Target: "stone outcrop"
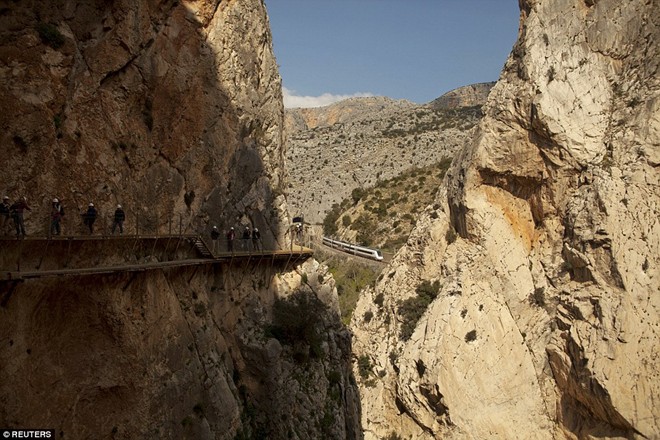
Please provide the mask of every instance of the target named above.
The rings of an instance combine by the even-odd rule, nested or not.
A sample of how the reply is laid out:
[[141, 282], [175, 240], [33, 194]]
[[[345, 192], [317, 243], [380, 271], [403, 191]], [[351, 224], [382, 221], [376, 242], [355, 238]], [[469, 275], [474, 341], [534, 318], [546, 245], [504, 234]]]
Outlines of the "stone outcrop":
[[393, 100], [383, 97], [353, 98], [325, 107], [309, 109], [286, 109], [287, 145], [288, 200], [292, 213], [304, 215], [306, 222], [319, 225], [333, 205], [348, 197], [355, 188], [370, 188], [380, 181], [396, 177], [404, 171], [438, 162], [453, 155], [471, 135], [471, 129], [481, 117], [479, 107], [452, 109], [433, 108], [427, 105], [417, 105], [405, 100]]
[[[26, 213], [28, 235], [46, 235], [51, 198], [62, 199], [65, 207], [64, 235], [83, 231], [78, 212], [94, 201], [99, 210], [98, 233], [107, 233], [115, 204], [121, 203], [127, 212], [126, 233], [148, 234], [172, 232], [207, 233], [213, 223], [223, 230], [233, 225], [259, 226], [266, 250], [286, 246], [289, 220], [284, 192], [283, 111], [280, 79], [276, 66], [263, 0], [153, 1], [101, 1], [9, 2], [0, 7], [0, 88], [3, 164], [0, 189], [14, 199], [26, 195], [33, 211]], [[271, 261], [247, 264], [231, 263], [130, 273], [0, 282], [0, 388], [0, 427], [55, 428], [61, 438], [164, 438], [217, 439], [256, 438], [362, 438], [359, 424], [360, 404], [350, 369], [351, 337], [340, 321], [334, 281], [313, 259], [295, 268]], [[158, 259], [156, 241], [150, 250], [123, 240], [71, 240], [76, 257], [70, 261], [86, 265]], [[44, 268], [59, 266], [72, 245], [55, 239], [44, 251], [37, 240], [26, 240], [0, 258], [5, 265], [17, 255]], [[284, 317], [292, 315], [302, 318], [290, 325]]]
[[[660, 14], [658, 1], [522, 0], [520, 34], [497, 85], [492, 90], [473, 142], [458, 154], [438, 195], [439, 209], [428, 208], [408, 242], [358, 304], [352, 323], [357, 357], [368, 356], [369, 376], [361, 381], [365, 439], [377, 439], [397, 432], [402, 438], [490, 438], [513, 439], [660, 438], [660, 369], [657, 362], [660, 291], [659, 155], [660, 147]], [[363, 318], [368, 310], [374, 315], [368, 322]], [[437, 291], [427, 292], [436, 280]]]
[[487, 82], [468, 85], [450, 91], [429, 103], [429, 105], [435, 108], [453, 108], [477, 106], [483, 105], [486, 101], [491, 90], [495, 84], [495, 82]]

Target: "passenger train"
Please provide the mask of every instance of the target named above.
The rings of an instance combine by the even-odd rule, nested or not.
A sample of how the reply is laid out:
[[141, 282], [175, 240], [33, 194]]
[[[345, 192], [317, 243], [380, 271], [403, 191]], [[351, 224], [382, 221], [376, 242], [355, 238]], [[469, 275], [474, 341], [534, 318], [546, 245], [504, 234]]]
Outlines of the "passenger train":
[[380, 250], [367, 248], [367, 247], [360, 246], [337, 240], [332, 239], [327, 237], [323, 237], [323, 244], [330, 247], [341, 250], [350, 254], [381, 261], [383, 260], [383, 256]]

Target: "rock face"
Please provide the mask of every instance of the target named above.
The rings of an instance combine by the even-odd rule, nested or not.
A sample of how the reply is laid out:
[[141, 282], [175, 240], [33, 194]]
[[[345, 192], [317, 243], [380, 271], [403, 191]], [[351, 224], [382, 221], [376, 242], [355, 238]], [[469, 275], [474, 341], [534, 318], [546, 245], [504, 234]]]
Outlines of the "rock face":
[[215, 224], [222, 229], [242, 223], [259, 226], [268, 245], [283, 241], [281, 223], [287, 223], [281, 187], [283, 170], [283, 111], [280, 79], [274, 58], [265, 8], [261, 1], [162, 1], [142, 2], [16, 2], [4, 8], [0, 20], [0, 83], [2, 108], [11, 110], [0, 115], [2, 134], [0, 140], [7, 170], [0, 178], [0, 189], [13, 199], [25, 195], [34, 211], [26, 218], [28, 233], [43, 233], [47, 227], [50, 202], [53, 197], [61, 198], [70, 215], [64, 226], [69, 233], [79, 232], [80, 222], [74, 214], [94, 201], [104, 222], [108, 223], [117, 203], [123, 204], [128, 216], [127, 227], [150, 233], [172, 229], [200, 233]]
[[491, 90], [495, 84], [495, 82], [489, 82], [485, 83], [479, 83], [461, 87], [450, 91], [428, 104], [435, 108], [454, 108], [476, 106], [480, 106], [485, 103]]
[[[3, 285], [0, 330], [0, 371], [5, 378], [0, 385], [0, 423], [5, 427], [53, 427], [62, 438], [164, 438], [199, 439], [272, 438], [361, 438], [359, 427], [360, 402], [350, 371], [351, 336], [339, 319], [333, 279], [312, 260], [288, 273], [279, 265], [221, 265], [126, 274], [35, 280], [12, 286]], [[318, 320], [302, 328], [315, 330], [314, 346], [301, 339], [294, 344], [270, 330], [279, 324], [276, 304], [300, 294], [318, 308], [299, 306], [294, 309]]]
[[[81, 232], [79, 213], [91, 200], [99, 209], [98, 229], [107, 234], [115, 204], [122, 203], [127, 212], [126, 233], [208, 232], [213, 223], [221, 229], [242, 224], [260, 227], [265, 249], [286, 246], [288, 215], [283, 190], [283, 111], [280, 80], [273, 54], [265, 7], [262, 0], [108, 2], [101, 1], [11, 2], [0, 7], [0, 88], [3, 164], [0, 188], [13, 198], [26, 195], [32, 210], [26, 214], [28, 235], [46, 235], [50, 201], [55, 196], [65, 203], [64, 235]], [[54, 427], [62, 438], [138, 438], [225, 439], [248, 438], [361, 438], [359, 423], [360, 405], [350, 367], [351, 339], [340, 320], [334, 283], [325, 268], [310, 260], [294, 269], [277, 263], [223, 264], [98, 276], [75, 276], [19, 282], [0, 281], [0, 377], [0, 427]], [[161, 258], [135, 246], [113, 246], [110, 240], [76, 241], [77, 262], [92, 263]], [[64, 251], [51, 252], [67, 241], [53, 241], [46, 256], [36, 240], [14, 241], [14, 252], [0, 249], [2, 265], [19, 253], [43, 267], [60, 266]], [[300, 317], [290, 325], [285, 316]]]
[[[658, 166], [660, 162], [660, 6], [657, 1], [572, 0], [550, 1], [522, 0], [520, 36], [497, 84], [492, 90], [473, 143], [459, 153], [438, 196], [439, 209], [429, 211], [373, 289], [365, 293], [354, 314], [355, 349], [371, 374], [361, 381], [365, 438], [374, 440], [396, 432], [404, 438], [494, 438], [509, 439], [660, 438], [660, 368], [657, 361], [660, 318], [660, 199]], [[428, 285], [438, 280], [437, 290], [429, 292]], [[367, 323], [362, 318], [368, 310], [374, 315]]]
[[286, 111], [287, 143], [288, 200], [292, 211], [305, 216], [305, 220], [313, 224], [320, 224], [333, 205], [348, 197], [354, 189], [371, 187], [380, 181], [392, 178], [409, 169], [426, 166], [452, 156], [456, 151], [471, 136], [471, 129], [481, 116], [479, 107], [453, 109], [436, 109], [426, 105], [417, 105], [407, 101], [396, 101], [382, 97], [369, 98], [354, 98], [325, 107], [310, 109], [290, 109]]

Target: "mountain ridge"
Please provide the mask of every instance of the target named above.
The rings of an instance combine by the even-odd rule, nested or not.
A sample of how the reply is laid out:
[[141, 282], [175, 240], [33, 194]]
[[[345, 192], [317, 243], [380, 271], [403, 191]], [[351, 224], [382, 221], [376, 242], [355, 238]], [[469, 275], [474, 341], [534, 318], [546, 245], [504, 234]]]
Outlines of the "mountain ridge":
[[312, 224], [320, 225], [332, 206], [349, 197], [353, 189], [372, 187], [382, 180], [394, 178], [402, 172], [415, 167], [424, 167], [451, 157], [471, 136], [471, 129], [481, 117], [480, 105], [450, 108], [428, 103], [420, 105], [404, 100], [396, 100], [385, 97], [367, 97], [363, 98], [352, 98], [324, 107], [308, 109], [286, 109], [285, 114], [285, 124], [287, 136], [287, 149], [286, 154], [288, 177], [287, 199], [292, 209]]

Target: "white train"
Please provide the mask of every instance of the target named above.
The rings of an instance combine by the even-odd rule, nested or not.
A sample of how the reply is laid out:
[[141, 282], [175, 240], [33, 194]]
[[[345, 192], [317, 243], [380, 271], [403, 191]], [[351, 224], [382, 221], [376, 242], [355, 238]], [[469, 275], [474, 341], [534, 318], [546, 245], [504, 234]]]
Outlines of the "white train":
[[327, 237], [323, 237], [323, 244], [330, 247], [341, 250], [350, 254], [373, 259], [380, 261], [383, 260], [383, 256], [380, 250], [365, 247], [356, 245], [341, 241], [332, 239]]

